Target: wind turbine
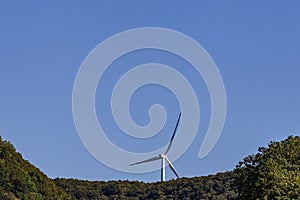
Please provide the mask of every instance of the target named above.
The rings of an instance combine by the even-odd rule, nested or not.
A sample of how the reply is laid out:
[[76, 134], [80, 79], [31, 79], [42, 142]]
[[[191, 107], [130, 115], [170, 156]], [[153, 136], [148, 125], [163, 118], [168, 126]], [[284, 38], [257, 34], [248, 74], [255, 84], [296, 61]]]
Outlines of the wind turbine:
[[150, 162], [152, 161], [161, 160], [161, 181], [165, 181], [165, 161], [167, 161], [171, 169], [175, 175], [179, 178], [179, 174], [177, 172], [175, 168], [170, 161], [167, 156], [167, 152], [168, 153], [170, 149], [174, 138], [178, 127], [181, 116], [181, 112], [180, 112], [176, 125], [174, 131], [167, 148], [166, 152], [164, 154], [160, 154], [157, 156], [146, 160], [131, 164], [129, 165], [131, 166], [144, 163]]

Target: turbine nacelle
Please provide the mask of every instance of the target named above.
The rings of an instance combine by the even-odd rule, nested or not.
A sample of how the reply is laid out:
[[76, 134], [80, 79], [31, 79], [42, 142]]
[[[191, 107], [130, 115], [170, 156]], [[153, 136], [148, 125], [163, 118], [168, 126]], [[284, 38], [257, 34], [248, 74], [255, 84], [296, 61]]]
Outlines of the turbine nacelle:
[[166, 154], [159, 154], [159, 157], [162, 158], [166, 158], [167, 157]]

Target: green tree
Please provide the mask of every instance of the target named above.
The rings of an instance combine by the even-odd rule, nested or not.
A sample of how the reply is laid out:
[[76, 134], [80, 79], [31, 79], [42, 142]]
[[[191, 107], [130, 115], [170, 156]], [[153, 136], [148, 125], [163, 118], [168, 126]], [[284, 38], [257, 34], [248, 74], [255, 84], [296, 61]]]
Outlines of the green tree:
[[66, 193], [56, 185], [53, 180], [49, 178], [38, 169], [27, 161], [22, 158], [21, 154], [17, 153], [13, 145], [6, 141], [2, 140], [0, 135], [0, 199], [11, 200], [19, 199], [30, 200], [57, 200], [55, 199], [66, 200], [71, 199], [71, 196]]
[[280, 142], [271, 142], [267, 148], [260, 147], [256, 155], [251, 155], [245, 158], [239, 163], [234, 171], [235, 173], [235, 177], [234, 186], [238, 193], [238, 199], [249, 199], [247, 200], [256, 199], [300, 199], [300, 138], [297, 136], [289, 136], [287, 139]]

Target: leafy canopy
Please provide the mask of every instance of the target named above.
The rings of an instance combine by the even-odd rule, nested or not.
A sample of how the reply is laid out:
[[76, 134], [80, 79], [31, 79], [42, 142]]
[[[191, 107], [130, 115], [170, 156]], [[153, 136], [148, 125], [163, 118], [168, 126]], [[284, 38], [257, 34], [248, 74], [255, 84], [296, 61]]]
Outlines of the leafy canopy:
[[271, 142], [267, 148], [259, 147], [258, 154], [247, 156], [244, 160], [239, 163], [234, 171], [236, 177], [234, 183], [234, 185], [237, 190], [239, 195], [238, 199], [300, 199], [300, 138], [297, 136], [289, 136], [288, 138], [280, 142]]

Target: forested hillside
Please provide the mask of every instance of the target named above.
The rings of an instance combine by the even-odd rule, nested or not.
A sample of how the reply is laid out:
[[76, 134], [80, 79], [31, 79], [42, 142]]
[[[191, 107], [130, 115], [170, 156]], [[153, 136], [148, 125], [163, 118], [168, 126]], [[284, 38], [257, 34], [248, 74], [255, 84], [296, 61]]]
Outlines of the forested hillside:
[[71, 179], [62, 179], [58, 178], [53, 180], [49, 178], [38, 169], [22, 158], [21, 154], [17, 153], [12, 145], [8, 141], [3, 141], [0, 137], [0, 199], [9, 200], [13, 199], [38, 200], [48, 200], [55, 199], [60, 200], [75, 199], [86, 200], [91, 199], [95, 200], [100, 199], [185, 199], [213, 200], [228, 199], [300, 199], [300, 138], [297, 136], [291, 136], [284, 140], [279, 142], [271, 142], [267, 148], [263, 147], [259, 148], [258, 153], [244, 158], [233, 171], [201, 177], [189, 178], [183, 178], [164, 182], [150, 183], [146, 183], [135, 181], [87, 181]]
[[58, 186], [62, 188], [68, 193], [80, 200], [89, 199], [145, 199], [143, 200], [152, 199], [194, 199], [217, 200], [234, 199], [236, 195], [231, 186], [233, 178], [233, 172], [228, 172], [226, 173], [220, 173], [216, 175], [212, 175], [203, 177], [185, 178], [163, 182], [151, 183], [146, 183], [134, 181], [120, 181], [98, 182], [94, 182], [69, 179], [56, 179], [55, 181]]
[[17, 153], [13, 145], [6, 141], [3, 141], [0, 136], [0, 199], [7, 200], [23, 199], [30, 200], [42, 200], [47, 199], [51, 200], [64, 199], [72, 199], [64, 191], [59, 188], [54, 184], [53, 180], [50, 179], [37, 168], [32, 165], [27, 161], [22, 158], [21, 154]]

